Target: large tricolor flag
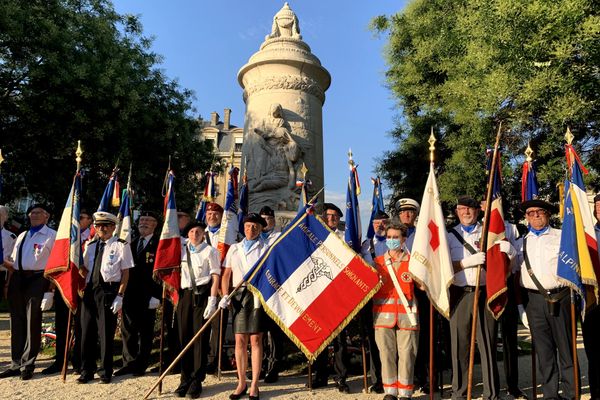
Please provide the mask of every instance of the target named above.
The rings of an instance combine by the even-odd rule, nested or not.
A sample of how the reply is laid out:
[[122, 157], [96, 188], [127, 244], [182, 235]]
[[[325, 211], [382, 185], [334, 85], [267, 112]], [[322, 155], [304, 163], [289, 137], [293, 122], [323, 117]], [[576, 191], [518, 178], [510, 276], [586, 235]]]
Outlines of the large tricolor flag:
[[249, 196], [247, 175], [245, 172], [241, 181], [241, 186], [239, 192], [239, 199], [238, 222], [238, 232], [244, 232], [243, 227], [243, 222], [244, 218], [248, 215], [249, 209]]
[[300, 212], [259, 260], [245, 278], [251, 291], [258, 295], [266, 311], [306, 356], [309, 360], [314, 361], [317, 356], [341, 331], [377, 291], [381, 284], [377, 272], [349, 247], [317, 217], [308, 212], [309, 205]]
[[585, 315], [586, 305], [591, 305], [598, 301], [598, 278], [600, 271], [600, 261], [598, 257], [598, 246], [595, 235], [593, 217], [587, 199], [585, 187], [583, 180], [583, 172], [587, 173], [572, 145], [566, 144], [566, 157], [570, 180], [565, 181], [564, 200], [564, 216], [562, 228], [557, 273], [558, 279], [576, 291], [581, 297], [581, 306], [582, 316]]
[[361, 237], [362, 233], [358, 196], [360, 193], [360, 185], [357, 171], [357, 167], [350, 158], [350, 171], [347, 189], [346, 206], [345, 235], [345, 241], [355, 252], [360, 252], [362, 242]]
[[214, 181], [215, 172], [210, 171], [205, 173], [205, 184], [204, 191], [199, 204], [195, 219], [204, 223], [206, 215], [206, 205], [211, 202], [213, 202], [216, 195], [216, 189]]
[[99, 205], [97, 211], [111, 212], [110, 211], [109, 207], [119, 207], [120, 203], [120, 192], [118, 180], [118, 170], [119, 169], [115, 168], [110, 175], [109, 180], [106, 187], [104, 191]]
[[181, 242], [180, 232], [178, 225], [177, 212], [174, 187], [174, 176], [173, 171], [168, 171], [166, 193], [164, 204], [164, 221], [156, 253], [154, 268], [154, 276], [162, 280], [165, 286], [170, 298], [175, 306], [178, 302], [178, 292], [180, 285]]
[[537, 180], [534, 161], [532, 160], [526, 160], [523, 165], [522, 171], [522, 193], [521, 200], [522, 202], [535, 199], [538, 197], [539, 189], [538, 181]]
[[430, 300], [435, 307], [445, 318], [450, 319], [450, 303], [449, 288], [453, 280], [453, 271], [445, 224], [445, 218], [441, 207], [433, 163], [431, 163], [428, 179], [425, 187], [415, 233], [415, 238], [409, 263], [409, 271], [415, 280], [424, 286]]
[[224, 259], [230, 246], [236, 242], [237, 238], [239, 225], [237, 215], [238, 208], [237, 207], [238, 181], [239, 169], [232, 165], [229, 171], [229, 178], [227, 188], [224, 211], [219, 232], [218, 243], [217, 248], [221, 256], [221, 263]]
[[375, 232], [373, 226], [373, 220], [375, 215], [379, 212], [385, 212], [385, 208], [383, 199], [383, 195], [381, 187], [381, 181], [379, 177], [374, 178], [370, 178], [373, 184], [373, 192], [372, 199], [371, 214], [368, 227], [367, 236], [368, 239], [372, 239], [375, 235]]
[[493, 173], [490, 215], [484, 217], [489, 219], [487, 238], [486, 261], [486, 282], [487, 306], [496, 320], [502, 315], [508, 299], [506, 281], [509, 271], [509, 266], [510, 262], [506, 254], [500, 251], [500, 246], [497, 242], [502, 240], [506, 240], [501, 191], [502, 184], [501, 167], [500, 161], [501, 157], [498, 150], [493, 167], [494, 157], [494, 151], [488, 150], [487, 154], [488, 156], [487, 169], [488, 173]]
[[80, 206], [81, 176], [79, 172], [75, 175], [73, 184], [62, 215], [54, 244], [44, 271], [44, 276], [55, 284], [59, 291], [65, 303], [73, 314], [76, 312], [78, 306], [79, 298], [83, 291], [85, 284], [85, 280], [80, 271], [80, 266], [82, 265], [81, 240], [79, 220], [80, 214]]
[[118, 215], [119, 221], [119, 225], [117, 229], [117, 234], [119, 238], [127, 242], [127, 243], [131, 243], [132, 220], [131, 211], [131, 201], [130, 188], [125, 188], [123, 192], [120, 209]]

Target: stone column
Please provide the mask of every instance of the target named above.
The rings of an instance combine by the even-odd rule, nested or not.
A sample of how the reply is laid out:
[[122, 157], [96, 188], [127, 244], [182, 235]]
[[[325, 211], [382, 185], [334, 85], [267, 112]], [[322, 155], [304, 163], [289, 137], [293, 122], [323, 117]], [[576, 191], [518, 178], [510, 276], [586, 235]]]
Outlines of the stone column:
[[303, 178], [299, 172], [304, 161], [308, 169], [308, 177], [313, 183], [310, 192], [314, 193], [322, 188], [324, 184], [322, 110], [325, 99], [325, 92], [330, 85], [331, 76], [301, 37], [297, 18], [286, 2], [282, 9], [275, 15], [271, 34], [267, 35], [260, 48], [238, 72], [238, 82], [244, 90], [243, 98], [246, 105], [244, 127], [244, 142], [242, 150], [242, 172], [248, 173], [250, 210], [255, 213], [265, 204], [276, 210], [296, 211], [299, 194], [295, 179]]

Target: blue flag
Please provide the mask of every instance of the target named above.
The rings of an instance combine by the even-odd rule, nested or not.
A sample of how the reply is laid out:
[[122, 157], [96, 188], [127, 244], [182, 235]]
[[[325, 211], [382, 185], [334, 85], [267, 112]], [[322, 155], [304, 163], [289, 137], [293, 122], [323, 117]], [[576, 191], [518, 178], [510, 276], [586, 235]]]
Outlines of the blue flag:
[[378, 212], [385, 212], [383, 197], [381, 186], [381, 181], [379, 177], [375, 178], [376, 179], [371, 179], [373, 183], [373, 191], [371, 213], [367, 234], [367, 238], [371, 239], [375, 236], [375, 232], [373, 226], [373, 220], [375, 216]]
[[360, 193], [360, 186], [356, 166], [352, 165], [351, 168], [348, 183], [346, 203], [345, 240], [348, 245], [356, 252], [360, 253], [361, 246], [362, 242], [361, 237], [361, 226], [358, 196]]

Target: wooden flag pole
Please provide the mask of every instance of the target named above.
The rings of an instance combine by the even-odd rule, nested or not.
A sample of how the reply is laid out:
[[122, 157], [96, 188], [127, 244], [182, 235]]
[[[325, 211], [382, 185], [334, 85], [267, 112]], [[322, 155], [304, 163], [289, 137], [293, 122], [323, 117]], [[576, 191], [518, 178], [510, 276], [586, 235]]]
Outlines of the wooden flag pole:
[[580, 399], [579, 370], [578, 372], [577, 342], [577, 330], [576, 317], [575, 296], [575, 292], [571, 287], [570, 292], [570, 297], [571, 301], [570, 308], [571, 314], [572, 344], [573, 362], [573, 366], [575, 393], [575, 399], [578, 400]]
[[[434, 307], [432, 302], [430, 300], [429, 321], [429, 396], [430, 400], [434, 399], [434, 366]], [[429, 148], [430, 154], [430, 163], [434, 165], [435, 149], [435, 144], [436, 140], [433, 131], [433, 125], [431, 128], [431, 133], [428, 142], [430, 144]]]
[[[166, 291], [166, 287], [163, 283], [162, 302], [161, 322], [160, 325], [160, 334], [159, 357], [159, 374], [162, 374], [163, 362], [164, 345], [165, 321], [165, 313]], [[160, 381], [158, 387], [159, 396], [162, 392], [162, 381]]]
[[218, 344], [218, 353], [217, 358], [218, 356], [217, 365], [217, 377], [219, 381], [221, 380], [222, 370], [222, 364], [221, 360], [222, 356], [223, 334], [223, 319], [224, 321], [223, 315], [222, 308], [220, 312], [219, 323], [219, 328], [218, 335], [219, 333]]
[[[471, 332], [468, 374], [467, 400], [472, 400], [472, 384], [474, 364], [475, 346], [477, 323], [479, 302], [480, 280], [481, 270], [482, 266], [478, 264], [476, 272], [476, 278], [473, 303]], [[497, 133], [489, 176], [486, 199], [486, 208], [484, 216], [484, 224], [482, 234], [482, 239], [480, 243], [480, 251], [486, 251], [487, 247], [487, 243], [489, 226], [489, 214], [491, 210], [491, 204], [492, 188], [495, 176], [496, 169], [496, 165], [498, 161], [498, 149], [502, 130], [502, 122], [500, 122]], [[496, 349], [491, 350], [496, 352]]]

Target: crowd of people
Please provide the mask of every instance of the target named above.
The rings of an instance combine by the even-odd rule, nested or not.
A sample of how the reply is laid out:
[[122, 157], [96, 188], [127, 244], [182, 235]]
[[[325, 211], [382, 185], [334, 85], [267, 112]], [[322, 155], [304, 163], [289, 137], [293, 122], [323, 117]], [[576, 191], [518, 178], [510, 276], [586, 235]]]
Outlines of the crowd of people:
[[[218, 203], [207, 204], [205, 221], [195, 221], [185, 212], [177, 213], [182, 238], [179, 301], [176, 308], [164, 300], [162, 284], [152, 278], [159, 237], [160, 216], [150, 211], [140, 212], [131, 244], [114, 236], [118, 218], [109, 212], [81, 212], [80, 223], [86, 285], [74, 325], [74, 344], [70, 359], [73, 369], [79, 372], [78, 383], [87, 384], [98, 374], [100, 383], [110, 383], [113, 376], [142, 376], [150, 369], [157, 310], [160, 306], [167, 321], [167, 340], [171, 360], [220, 307], [224, 321], [231, 320], [235, 344], [234, 355], [238, 381], [229, 399], [259, 399], [259, 381], [276, 382], [281, 371], [283, 332], [264, 311], [258, 298], [244, 286], [243, 277], [280, 234], [275, 226], [275, 213], [269, 206], [245, 216], [239, 242], [231, 246], [223, 258], [217, 246], [223, 210]], [[530, 330], [536, 349], [541, 390], [545, 399], [576, 399], [575, 361], [570, 346], [572, 336], [569, 288], [556, 278], [556, 267], [559, 256], [560, 230], [550, 227], [550, 218], [558, 209], [544, 200], [531, 200], [520, 204], [527, 223], [519, 232], [515, 224], [505, 223], [505, 238], [499, 248], [511, 264], [507, 282], [509, 303], [498, 321], [485, 306], [485, 268], [477, 274], [478, 266], [485, 264], [486, 253], [479, 248], [482, 234], [481, 203], [468, 196], [459, 197], [454, 211], [459, 222], [447, 230], [454, 277], [451, 289], [451, 311], [448, 326], [453, 400], [467, 398], [470, 335], [477, 275], [480, 292], [476, 337], [481, 363], [484, 400], [499, 399], [501, 391], [496, 351], [499, 326], [504, 348], [504, 369], [508, 394], [521, 400], [528, 397], [518, 386], [529, 382], [519, 382], [517, 332], [519, 321]], [[408, 268], [419, 209], [419, 202], [406, 198], [398, 200], [392, 217], [380, 211], [373, 218], [374, 237], [363, 242], [361, 253], [365, 261], [377, 269], [384, 284], [358, 315], [355, 321], [369, 351], [370, 392], [384, 394], [384, 400], [410, 399], [417, 388], [426, 391], [438, 385], [429, 381], [429, 330], [430, 303], [424, 290], [411, 277]], [[28, 228], [17, 235], [4, 228], [1, 232], [4, 255], [1, 277], [10, 312], [11, 362], [0, 378], [19, 377], [23, 380], [32, 379], [39, 350], [42, 314], [54, 306], [57, 341], [55, 362], [40, 372], [45, 375], [57, 374], [63, 367], [67, 333], [68, 308], [43, 273], [57, 232], [49, 227], [50, 211], [44, 204], [35, 204], [27, 210]], [[225, 334], [217, 317], [209, 328], [179, 362], [180, 384], [174, 391], [179, 397], [200, 398], [205, 375], [216, 371]], [[593, 340], [600, 326], [598, 307], [588, 312], [582, 324], [591, 398], [600, 399], [597, 343]], [[349, 393], [347, 334], [345, 329], [333, 341], [333, 380], [340, 393]], [[312, 365], [311, 389], [327, 387], [330, 371], [329, 351], [323, 351]], [[343, 231], [337, 230], [344, 213], [332, 203], [324, 203], [321, 214], [322, 221], [343, 240]], [[122, 343], [122, 360], [118, 369], [113, 367], [113, 347], [119, 312]], [[0, 206], [0, 226], [4, 226], [8, 216], [8, 208]], [[600, 220], [600, 195], [594, 198], [596, 218]], [[265, 334], [270, 338], [268, 348], [263, 348]], [[600, 222], [595, 231], [600, 240]], [[235, 286], [242, 286], [229, 296]]]

